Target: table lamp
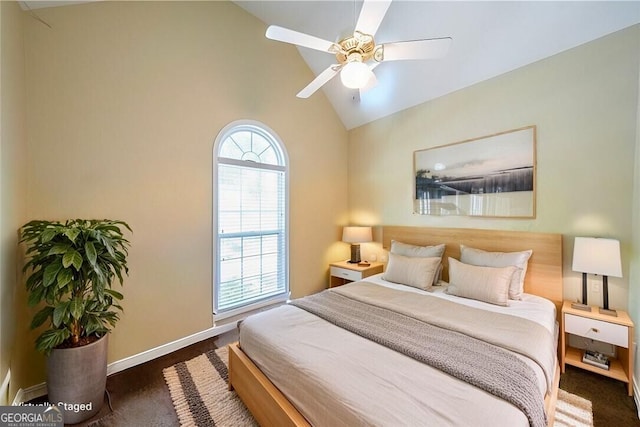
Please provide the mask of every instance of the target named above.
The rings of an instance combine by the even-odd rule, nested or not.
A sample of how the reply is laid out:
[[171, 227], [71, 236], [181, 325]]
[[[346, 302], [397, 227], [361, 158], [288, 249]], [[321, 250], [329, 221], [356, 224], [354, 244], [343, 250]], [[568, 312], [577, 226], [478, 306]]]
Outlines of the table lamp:
[[357, 263], [361, 262], [360, 247], [360, 243], [372, 242], [372, 228], [365, 226], [348, 226], [343, 228], [342, 242], [351, 243], [351, 257], [348, 263]]
[[587, 280], [586, 275], [591, 274], [602, 275], [603, 281], [603, 307], [599, 309], [601, 314], [617, 316], [616, 310], [609, 310], [608, 291], [608, 276], [618, 277], [622, 277], [620, 250], [619, 240], [601, 238], [581, 237], [576, 237], [574, 242], [573, 263], [572, 270], [578, 272], [582, 272], [582, 304], [572, 303], [573, 308], [590, 310], [587, 305]]

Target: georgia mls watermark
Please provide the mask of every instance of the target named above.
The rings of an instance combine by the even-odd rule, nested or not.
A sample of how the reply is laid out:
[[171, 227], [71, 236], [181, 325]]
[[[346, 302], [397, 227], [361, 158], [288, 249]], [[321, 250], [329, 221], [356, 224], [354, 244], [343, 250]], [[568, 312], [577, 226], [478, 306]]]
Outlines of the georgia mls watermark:
[[0, 427], [64, 427], [64, 423], [62, 410], [55, 406], [47, 404], [38, 405], [28, 404], [17, 406], [0, 406]]

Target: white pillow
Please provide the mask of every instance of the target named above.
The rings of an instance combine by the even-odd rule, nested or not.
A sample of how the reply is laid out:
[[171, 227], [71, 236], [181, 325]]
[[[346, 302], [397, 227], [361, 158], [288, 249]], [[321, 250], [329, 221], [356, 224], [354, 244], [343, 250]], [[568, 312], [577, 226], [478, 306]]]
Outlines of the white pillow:
[[[430, 246], [420, 246], [408, 244], [392, 240], [390, 252], [391, 253], [408, 257], [437, 257], [442, 258], [445, 250], [445, 244], [442, 244]], [[442, 271], [442, 265], [439, 265], [438, 269], [434, 277], [433, 285], [436, 286], [441, 279]]]
[[435, 275], [441, 262], [439, 257], [414, 258], [390, 253], [386, 270], [381, 278], [387, 281], [406, 285], [425, 290], [430, 290], [433, 284]]
[[497, 267], [515, 266], [519, 270], [513, 274], [509, 290], [509, 298], [515, 300], [521, 300], [524, 289], [524, 282], [528, 264], [528, 261], [532, 254], [532, 250], [528, 250], [519, 252], [491, 252], [460, 245], [461, 254], [460, 261], [464, 263], [478, 266]]
[[446, 290], [446, 293], [466, 298], [478, 300], [497, 305], [508, 306], [508, 300], [509, 288], [512, 277], [518, 269], [514, 266], [500, 267], [494, 267], [476, 266], [463, 263], [453, 258], [449, 258], [449, 285]]
[[391, 242], [391, 248], [390, 252], [392, 253], [409, 257], [439, 257], [441, 258], [444, 253], [445, 249], [445, 244], [436, 245], [432, 246], [418, 246], [404, 243], [393, 240]]

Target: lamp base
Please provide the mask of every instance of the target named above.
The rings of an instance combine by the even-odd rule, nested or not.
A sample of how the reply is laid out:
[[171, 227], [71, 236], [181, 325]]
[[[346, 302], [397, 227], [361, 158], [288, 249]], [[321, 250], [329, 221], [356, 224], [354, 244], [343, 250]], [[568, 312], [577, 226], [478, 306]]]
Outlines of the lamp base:
[[591, 311], [591, 307], [588, 305], [576, 302], [575, 302], [571, 304], [571, 306], [574, 310], [575, 309], [586, 311]]
[[360, 244], [352, 244], [351, 247], [351, 259], [347, 262], [354, 264], [361, 262], [360, 248]]
[[606, 309], [602, 308], [599, 308], [599, 310], [600, 314], [612, 316], [617, 317], [617, 311], [615, 310]]

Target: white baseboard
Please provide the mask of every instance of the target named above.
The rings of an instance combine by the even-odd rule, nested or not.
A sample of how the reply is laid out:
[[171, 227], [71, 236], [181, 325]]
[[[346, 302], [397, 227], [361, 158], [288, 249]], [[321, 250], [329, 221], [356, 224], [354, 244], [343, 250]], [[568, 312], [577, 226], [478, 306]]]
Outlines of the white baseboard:
[[222, 326], [216, 326], [208, 329], [157, 347], [112, 363], [107, 366], [107, 376], [138, 365], [178, 350], [206, 339], [211, 338], [232, 330], [236, 328], [238, 322], [233, 322]]
[[10, 368], [6, 373], [5, 377], [0, 386], [0, 406], [5, 406], [8, 404], [9, 394], [9, 387], [11, 375], [11, 373]]
[[[216, 326], [143, 352], [108, 364], [107, 369], [107, 375], [111, 375], [157, 358], [204, 340], [214, 337], [232, 330], [237, 327], [237, 321], [220, 326]], [[19, 389], [13, 401], [12, 405], [20, 405], [33, 399], [41, 397], [47, 394], [46, 382], [23, 389]]]
[[26, 388], [18, 390], [12, 404], [14, 406], [20, 405], [33, 399], [41, 397], [47, 394], [47, 387], [45, 382]]

